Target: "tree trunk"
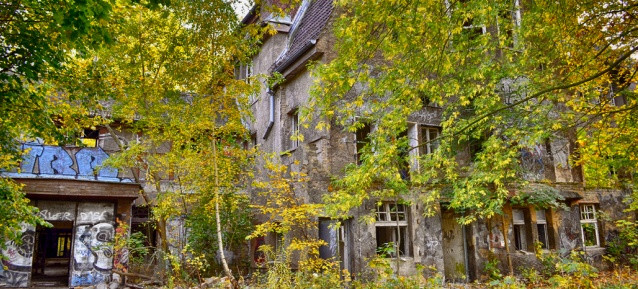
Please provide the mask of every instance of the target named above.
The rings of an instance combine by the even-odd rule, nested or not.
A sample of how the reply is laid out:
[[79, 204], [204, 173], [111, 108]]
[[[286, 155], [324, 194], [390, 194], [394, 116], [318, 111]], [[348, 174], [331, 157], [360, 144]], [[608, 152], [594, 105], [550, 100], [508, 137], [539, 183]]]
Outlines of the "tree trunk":
[[[395, 207], [396, 228], [397, 230], [397, 241], [395, 245], [396, 257], [396, 276], [398, 277], [400, 274], [400, 252], [401, 238], [401, 234], [400, 230], [401, 228], [399, 225], [398, 204], [398, 197], [395, 197], [394, 203]], [[389, 213], [392, 215], [392, 212]], [[406, 218], [407, 220], [407, 215]]]
[[508, 241], [509, 241], [506, 228], [505, 225], [505, 220], [504, 213], [501, 217], [502, 227], [501, 225], [502, 230], [507, 260], [508, 264], [509, 274], [510, 276], [513, 275], [513, 268], [509, 246]]
[[221, 228], [221, 223], [219, 209], [220, 198], [219, 189], [219, 179], [217, 163], [217, 143], [215, 138], [213, 137], [213, 160], [215, 183], [214, 189], [215, 195], [215, 207], [216, 227], [218, 243], [219, 250], [221, 262], [225, 273], [235, 288], [236, 286], [236, 282], [233, 276], [231, 271], [228, 266], [224, 253]]

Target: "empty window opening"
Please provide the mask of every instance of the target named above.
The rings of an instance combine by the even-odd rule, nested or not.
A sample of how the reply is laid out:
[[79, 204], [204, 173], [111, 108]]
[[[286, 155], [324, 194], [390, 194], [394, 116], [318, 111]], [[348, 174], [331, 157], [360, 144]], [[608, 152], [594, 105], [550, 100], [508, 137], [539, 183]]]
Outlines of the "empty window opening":
[[356, 163], [359, 165], [363, 164], [362, 163], [362, 157], [363, 151], [365, 146], [369, 144], [369, 139], [368, 137], [371, 131], [371, 126], [367, 123], [363, 123], [363, 127], [362, 127], [358, 129], [357, 130], [355, 134], [356, 148]]
[[96, 147], [99, 139], [100, 133], [98, 129], [92, 129], [88, 128], [90, 129], [84, 129], [82, 135], [83, 136], [79, 138], [79, 142], [80, 142], [82, 146], [89, 147]]
[[408, 134], [409, 131], [405, 130], [401, 133], [400, 133], [397, 146], [398, 146], [398, 170], [400, 175], [403, 180], [410, 180], [410, 163], [409, 165], [410, 157], [409, 155], [410, 149]]
[[516, 250], [526, 250], [527, 248], [526, 236], [527, 236], [526, 232], [524, 215], [524, 211], [520, 209], [513, 209], [512, 213], [513, 215], [513, 224], [514, 236], [515, 246]]
[[542, 250], [543, 249], [549, 249], [548, 230], [548, 226], [547, 222], [546, 211], [544, 210], [537, 210], [536, 213], [536, 224], [538, 233], [537, 240], [541, 245]]
[[[462, 33], [466, 39], [471, 41], [476, 40], [480, 36], [486, 33], [486, 28], [484, 24], [478, 23], [474, 17], [469, 17], [464, 20], [462, 28], [463, 28]], [[459, 0], [457, 5], [461, 5], [464, 9], [468, 9], [465, 7], [468, 6], [470, 1], [468, 0]]]
[[377, 250], [380, 254], [386, 257], [409, 256], [409, 238], [406, 205], [394, 203], [386, 202], [379, 205], [376, 212], [376, 221], [375, 225]]
[[585, 247], [593, 247], [600, 246], [599, 234], [596, 213], [596, 209], [594, 204], [585, 204], [580, 206], [580, 217], [582, 240]]

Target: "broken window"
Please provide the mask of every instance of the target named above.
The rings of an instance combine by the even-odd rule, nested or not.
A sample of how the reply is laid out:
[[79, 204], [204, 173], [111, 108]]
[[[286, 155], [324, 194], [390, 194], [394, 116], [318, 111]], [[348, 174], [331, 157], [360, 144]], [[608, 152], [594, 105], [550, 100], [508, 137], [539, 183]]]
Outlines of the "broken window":
[[89, 147], [96, 147], [98, 143], [99, 137], [100, 136], [99, 129], [94, 129], [88, 128], [83, 130], [82, 136], [79, 138], [79, 142], [80, 142], [82, 146]]
[[357, 165], [361, 165], [362, 163], [362, 153], [364, 148], [368, 143], [369, 145], [369, 141], [368, 137], [371, 131], [371, 127], [369, 123], [364, 122], [362, 127], [356, 130], [355, 136], [356, 148], [356, 161]]
[[375, 225], [376, 235], [377, 251], [387, 257], [409, 256], [409, 246], [407, 214], [406, 205], [392, 202], [385, 202], [378, 205], [376, 212], [376, 221]]
[[516, 250], [527, 250], [527, 244], [526, 239], [527, 235], [525, 225], [524, 211], [521, 209], [512, 209], [513, 218], [513, 222], [514, 236], [515, 246]]
[[546, 214], [546, 210], [537, 210], [536, 213], [536, 222], [538, 235], [537, 237], [537, 241], [541, 244], [541, 248], [544, 249], [549, 249], [548, 230], [547, 226], [548, 226]]
[[439, 138], [440, 134], [440, 128], [431, 126], [421, 126], [421, 133], [420, 154], [423, 155], [430, 154], [434, 152], [438, 147], [440, 142], [438, 138]]
[[580, 206], [580, 215], [581, 231], [583, 243], [585, 247], [594, 247], [600, 245], [598, 227], [596, 215], [596, 209], [594, 204], [584, 204]]

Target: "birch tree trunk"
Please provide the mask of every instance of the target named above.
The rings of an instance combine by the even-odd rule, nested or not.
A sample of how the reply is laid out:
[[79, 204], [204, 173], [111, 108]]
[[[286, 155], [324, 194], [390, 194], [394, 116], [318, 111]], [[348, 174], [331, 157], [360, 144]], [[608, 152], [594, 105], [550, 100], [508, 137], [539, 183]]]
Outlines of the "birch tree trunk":
[[217, 163], [217, 142], [215, 138], [213, 138], [213, 160], [215, 183], [214, 189], [215, 195], [215, 207], [216, 227], [218, 243], [219, 250], [221, 262], [226, 276], [227, 276], [233, 285], [234, 287], [236, 282], [233, 276], [231, 271], [228, 266], [224, 252], [223, 247], [223, 243], [221, 229], [221, 223], [219, 209], [220, 198], [219, 189], [219, 177]]

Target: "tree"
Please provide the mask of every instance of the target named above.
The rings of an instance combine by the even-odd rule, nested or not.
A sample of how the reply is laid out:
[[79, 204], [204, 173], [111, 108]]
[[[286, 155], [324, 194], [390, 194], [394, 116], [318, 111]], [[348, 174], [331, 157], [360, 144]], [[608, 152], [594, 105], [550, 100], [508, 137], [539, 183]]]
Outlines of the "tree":
[[[76, 54], [78, 58], [88, 48], [109, 42], [110, 38], [103, 24], [110, 16], [112, 6], [110, 1], [92, 0], [78, 2], [62, 0], [33, 1], [29, 0], [0, 2], [0, 116], [0, 170], [16, 169], [21, 158], [20, 141], [27, 139], [41, 138], [50, 143], [68, 143], [74, 134], [72, 133], [88, 123], [76, 121], [82, 116], [83, 112], [72, 109], [71, 103], [55, 95], [47, 81], [58, 76], [72, 53]], [[18, 185], [3, 176], [0, 180], [0, 205], [3, 209], [0, 219], [0, 239], [16, 239], [22, 222], [34, 225], [44, 223], [35, 214], [35, 208], [31, 207]]]
[[[571, 167], [584, 166], [587, 180], [597, 180], [613, 186], [606, 174], [595, 167], [611, 167], [635, 178], [638, 156], [635, 148], [637, 101], [633, 86], [638, 67], [635, 60], [636, 42], [636, 3], [632, 1], [481, 1], [416, 1], [336, 2], [340, 14], [335, 18], [336, 58], [326, 65], [316, 67], [320, 85], [315, 86], [309, 107], [322, 117], [319, 128], [335, 124], [353, 132], [371, 120], [377, 128], [370, 135], [364, 153], [362, 165], [349, 167], [343, 177], [338, 180], [339, 189], [328, 198], [329, 210], [336, 214], [343, 214], [370, 198], [392, 198], [418, 191], [425, 204], [436, 204], [443, 196], [450, 201], [450, 207], [466, 214], [460, 220], [465, 223], [502, 213], [501, 208], [515, 186], [524, 186], [527, 182], [522, 176], [520, 151], [559, 138], [567, 139], [573, 149], [570, 163]], [[435, 141], [439, 143], [438, 150], [421, 158], [420, 170], [407, 179], [400, 176], [401, 158], [406, 159], [400, 148], [409, 140], [401, 132], [405, 130], [408, 117], [429, 103], [440, 107], [442, 134]], [[306, 120], [313, 117], [313, 111], [306, 111]], [[621, 96], [622, 102], [611, 101]]]
[[[112, 28], [115, 41], [111, 46], [91, 51], [92, 59], [78, 59], [69, 65], [71, 74], [58, 83], [59, 89], [78, 98], [109, 130], [120, 147], [120, 152], [111, 157], [109, 165], [130, 169], [136, 181], [145, 183], [145, 190], [140, 193], [151, 210], [161, 239], [160, 250], [169, 254], [170, 245], [166, 225], [169, 220], [195, 212], [215, 214], [216, 241], [226, 275], [234, 280], [224, 257], [219, 207], [221, 199], [233, 199], [230, 195], [238, 193], [246, 176], [244, 172], [251, 159], [252, 152], [243, 146], [250, 139], [242, 120], [249, 116], [247, 112], [248, 95], [255, 92], [257, 81], [250, 83], [233, 77], [235, 65], [246, 61], [254, 44], [269, 29], [258, 26], [241, 26], [229, 1], [172, 1], [166, 4], [142, 1], [114, 9]], [[129, 132], [128, 137], [119, 131]]]

